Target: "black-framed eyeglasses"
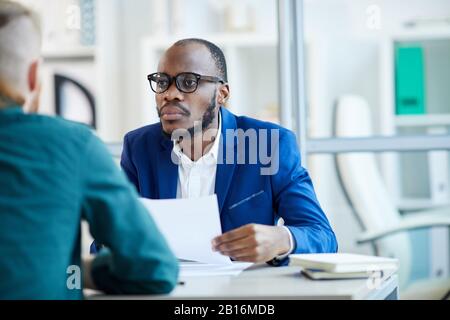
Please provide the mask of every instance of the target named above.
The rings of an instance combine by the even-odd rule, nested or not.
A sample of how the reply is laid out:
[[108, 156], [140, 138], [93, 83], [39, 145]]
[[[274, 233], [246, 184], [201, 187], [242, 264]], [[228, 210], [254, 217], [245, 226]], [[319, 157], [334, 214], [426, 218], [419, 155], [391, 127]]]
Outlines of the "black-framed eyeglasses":
[[155, 93], [159, 94], [167, 91], [175, 79], [175, 83], [178, 90], [185, 93], [191, 93], [197, 90], [200, 79], [201, 80], [212, 82], [216, 82], [224, 84], [226, 82], [218, 77], [201, 75], [196, 73], [188, 72], [179, 73], [179, 74], [173, 77], [165, 73], [160, 72], [156, 72], [151, 74], [147, 76], [151, 88]]

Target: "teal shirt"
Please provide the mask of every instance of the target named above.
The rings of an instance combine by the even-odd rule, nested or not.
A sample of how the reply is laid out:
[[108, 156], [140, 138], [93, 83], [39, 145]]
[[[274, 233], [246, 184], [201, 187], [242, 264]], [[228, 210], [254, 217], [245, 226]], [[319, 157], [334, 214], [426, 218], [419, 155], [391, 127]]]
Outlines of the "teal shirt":
[[80, 266], [81, 237], [80, 232], [80, 222], [83, 218], [88, 222], [92, 236], [107, 247], [95, 257], [91, 273], [96, 286], [107, 293], [134, 294], [168, 293], [176, 284], [178, 273], [177, 261], [149, 214], [139, 201], [135, 191], [115, 164], [102, 142], [85, 126], [58, 118], [25, 114], [18, 106], [0, 109], [0, 299], [83, 299], [82, 288], [76, 289], [76, 266]]

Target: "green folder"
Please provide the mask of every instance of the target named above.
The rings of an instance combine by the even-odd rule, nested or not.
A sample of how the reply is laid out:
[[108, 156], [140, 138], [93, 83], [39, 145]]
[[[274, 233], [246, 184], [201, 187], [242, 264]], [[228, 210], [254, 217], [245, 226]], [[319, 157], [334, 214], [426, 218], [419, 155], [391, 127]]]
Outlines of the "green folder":
[[425, 112], [424, 66], [424, 60], [423, 49], [420, 47], [407, 47], [397, 46], [395, 54], [396, 105], [396, 112], [398, 115], [413, 114], [424, 114]]

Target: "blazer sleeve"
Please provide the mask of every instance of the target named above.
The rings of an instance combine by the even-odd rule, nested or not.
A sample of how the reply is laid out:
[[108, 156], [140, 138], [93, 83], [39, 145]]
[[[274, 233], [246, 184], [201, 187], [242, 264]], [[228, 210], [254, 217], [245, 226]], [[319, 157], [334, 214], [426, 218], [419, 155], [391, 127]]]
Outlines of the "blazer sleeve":
[[137, 170], [132, 160], [132, 153], [131, 155], [129, 136], [125, 134], [124, 140], [123, 147], [120, 164], [128, 179], [135, 187], [139, 194], [140, 190], [138, 181], [138, 177]]
[[166, 293], [172, 290], [176, 284], [178, 273], [178, 263], [152, 218], [140, 202], [134, 189], [113, 161], [105, 147], [98, 138], [91, 134], [91, 139], [87, 144], [85, 157], [81, 167], [85, 170], [82, 176], [81, 184], [82, 196], [82, 215], [88, 221], [91, 234], [97, 241], [105, 246], [98, 254], [93, 261], [91, 275], [96, 286], [102, 291], [112, 294], [139, 294]]
[[298, 147], [295, 136], [291, 131], [280, 131], [280, 137], [278, 146], [274, 152], [275, 159], [278, 159], [278, 171], [271, 176], [275, 209], [278, 215], [283, 218], [285, 225], [292, 234], [295, 243], [293, 253], [331, 253], [337, 251], [337, 243], [335, 235], [324, 212], [321, 208], [316, 196], [311, 179], [306, 169], [301, 166], [301, 161]]

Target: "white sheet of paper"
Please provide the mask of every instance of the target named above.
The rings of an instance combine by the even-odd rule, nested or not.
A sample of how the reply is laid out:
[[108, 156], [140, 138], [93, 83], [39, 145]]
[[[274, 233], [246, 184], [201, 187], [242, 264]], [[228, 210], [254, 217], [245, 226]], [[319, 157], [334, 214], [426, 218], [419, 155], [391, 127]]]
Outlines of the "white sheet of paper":
[[230, 265], [218, 264], [210, 264], [191, 262], [180, 262], [180, 277], [205, 276], [235, 276], [240, 274], [244, 270], [250, 267], [254, 263], [242, 262], [234, 262]]
[[232, 261], [228, 257], [224, 256], [217, 252], [212, 251], [211, 244], [211, 240], [222, 233], [217, 198], [215, 194], [213, 195], [199, 198], [177, 199], [170, 199], [156, 200], [141, 198], [141, 200], [155, 221], [177, 258], [191, 260], [199, 262], [224, 265], [232, 265]]

